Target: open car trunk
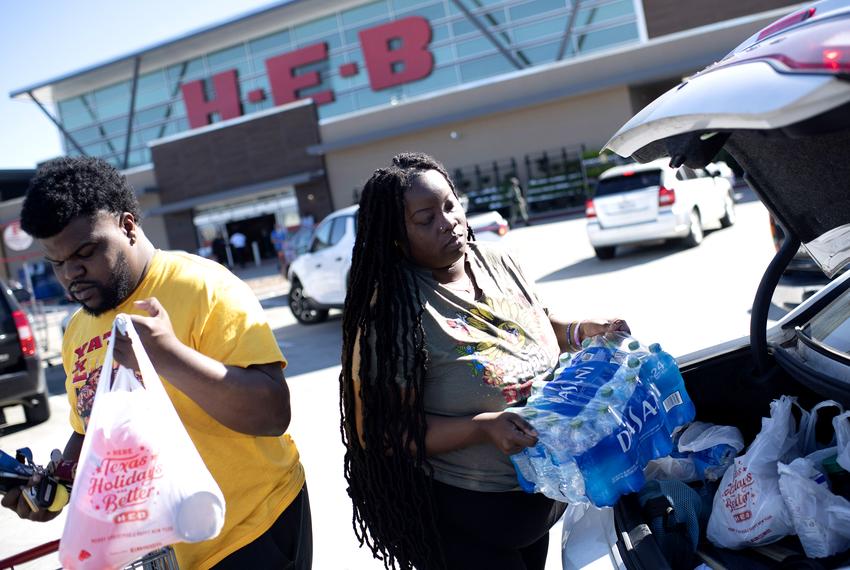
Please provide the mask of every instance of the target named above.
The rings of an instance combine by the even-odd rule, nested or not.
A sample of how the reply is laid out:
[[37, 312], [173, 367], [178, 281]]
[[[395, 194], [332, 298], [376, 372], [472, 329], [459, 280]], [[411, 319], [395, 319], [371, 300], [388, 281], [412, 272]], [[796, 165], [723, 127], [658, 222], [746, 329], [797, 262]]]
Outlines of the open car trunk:
[[[692, 132], [661, 139], [639, 149], [631, 155], [642, 163], [669, 155], [675, 163], [699, 169], [712, 160], [721, 147], [727, 149], [745, 170], [747, 181], [791, 238], [766, 272], [753, 305], [750, 339], [678, 359], [688, 392], [697, 410], [696, 420], [739, 427], [748, 446], [760, 430], [762, 418], [769, 416], [769, 402], [783, 395], [794, 396], [806, 410], [824, 399], [833, 399], [850, 408], [850, 358], [847, 347], [833, 349], [808, 345], [801, 331], [808, 321], [850, 288], [849, 276], [843, 275], [771, 330], [766, 331], [767, 313], [776, 281], [801, 241], [828, 275], [834, 275], [849, 261], [850, 244], [850, 107], [843, 105], [831, 111], [788, 128], [761, 131], [747, 130], [714, 133]], [[708, 542], [702, 528], [700, 546], [690, 569], [704, 562], [713, 568], [834, 568], [850, 565], [850, 551], [815, 560], [807, 559], [798, 538], [792, 536], [770, 545], [737, 551], [721, 549]], [[635, 495], [624, 496], [613, 509], [620, 556], [627, 568], [669, 568]], [[821, 353], [818, 358], [799, 358], [802, 350]]]
[[[800, 404], [808, 410], [825, 397], [808, 387], [805, 378], [797, 377], [783, 369], [771, 355], [769, 374], [757, 375], [753, 362], [753, 355], [749, 346], [742, 346], [725, 354], [682, 366], [682, 371], [689, 393], [697, 408], [697, 419], [721, 425], [734, 425], [740, 428], [746, 442], [751, 442], [761, 428], [761, 418], [769, 415], [769, 402], [783, 395], [796, 396]], [[749, 570], [764, 568], [834, 568], [850, 565], [850, 552], [824, 559], [807, 560], [797, 537], [789, 537], [768, 546], [738, 551], [717, 548], [705, 539], [703, 528], [700, 544], [691, 569], [703, 562], [714, 568], [745, 568]], [[670, 568], [661, 549], [647, 526], [647, 517], [635, 495], [625, 495], [614, 508], [614, 518], [619, 552], [627, 569], [649, 569]]]

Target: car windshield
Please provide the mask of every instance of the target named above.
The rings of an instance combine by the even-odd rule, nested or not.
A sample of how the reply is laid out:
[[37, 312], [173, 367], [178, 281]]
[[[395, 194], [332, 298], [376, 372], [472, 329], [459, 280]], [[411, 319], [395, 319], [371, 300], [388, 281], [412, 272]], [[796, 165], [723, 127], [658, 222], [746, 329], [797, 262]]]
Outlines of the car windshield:
[[595, 193], [596, 197], [643, 189], [650, 187], [661, 185], [661, 171], [657, 170], [648, 170], [640, 172], [611, 177], [600, 180]]

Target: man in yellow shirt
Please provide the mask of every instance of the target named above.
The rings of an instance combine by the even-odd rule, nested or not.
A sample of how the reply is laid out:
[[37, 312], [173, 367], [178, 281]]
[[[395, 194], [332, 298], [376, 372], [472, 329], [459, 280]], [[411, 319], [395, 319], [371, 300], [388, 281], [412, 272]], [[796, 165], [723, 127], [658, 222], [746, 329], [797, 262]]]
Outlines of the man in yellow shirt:
[[[63, 339], [63, 356], [73, 432], [62, 454], [65, 462], [78, 460], [114, 316], [129, 313], [141, 340], [194, 444], [226, 498], [226, 519], [219, 537], [202, 543], [174, 545], [181, 568], [310, 568], [312, 559], [311, 516], [303, 468], [295, 444], [285, 432], [291, 419], [289, 391], [282, 372], [286, 363], [257, 299], [248, 286], [220, 265], [191, 254], [157, 250], [142, 231], [137, 199], [123, 176], [101, 159], [61, 158], [42, 165], [32, 180], [22, 207], [22, 229], [36, 237], [62, 285], [81, 306], [69, 324]], [[45, 521], [57, 515], [45, 510], [33, 511], [17, 490], [4, 496], [2, 504], [29, 520]], [[127, 336], [116, 338], [115, 359], [123, 365], [135, 367]]]

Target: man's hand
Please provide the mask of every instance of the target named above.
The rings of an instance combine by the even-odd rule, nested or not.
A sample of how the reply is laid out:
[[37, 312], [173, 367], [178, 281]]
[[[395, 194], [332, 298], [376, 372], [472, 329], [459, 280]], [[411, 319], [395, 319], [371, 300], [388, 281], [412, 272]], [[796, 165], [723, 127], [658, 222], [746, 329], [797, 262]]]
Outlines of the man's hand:
[[0, 504], [4, 507], [16, 512], [20, 518], [38, 522], [45, 522], [54, 519], [62, 510], [50, 511], [44, 508], [39, 508], [32, 504], [25, 498], [24, 494], [26, 490], [35, 486], [41, 481], [41, 475], [37, 473], [30, 478], [25, 487], [20, 487], [11, 489], [4, 495]]
[[520, 452], [522, 449], [536, 445], [538, 440], [538, 433], [525, 419], [515, 413], [504, 411], [506, 412], [490, 412], [478, 414], [472, 418], [482, 433], [484, 440], [494, 444], [499, 450], [508, 455]]
[[[175, 335], [167, 312], [156, 298], [152, 298], [136, 301], [133, 306], [146, 312], [150, 316], [134, 315], [129, 316], [146, 352], [154, 363], [158, 362], [164, 355], [172, 353], [181, 344]], [[116, 331], [115, 348], [114, 358], [118, 363], [128, 368], [135, 370], [139, 368], [132, 348], [129, 336], [123, 335]]]

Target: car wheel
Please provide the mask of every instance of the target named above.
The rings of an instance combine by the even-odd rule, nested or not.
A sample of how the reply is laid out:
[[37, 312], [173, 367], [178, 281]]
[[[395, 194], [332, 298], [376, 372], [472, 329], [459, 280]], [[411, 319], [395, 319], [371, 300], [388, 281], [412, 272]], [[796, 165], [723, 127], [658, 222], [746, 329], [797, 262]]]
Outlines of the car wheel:
[[40, 393], [31, 398], [33, 404], [29, 406], [24, 406], [24, 411], [26, 423], [30, 425], [40, 424], [48, 420], [50, 416], [50, 409], [46, 393]]
[[703, 240], [704, 234], [699, 213], [695, 208], [690, 215], [690, 230], [688, 235], [683, 239], [685, 247], [695, 247], [701, 244]]
[[736, 216], [734, 200], [731, 194], [727, 194], [725, 201], [725, 209], [724, 216], [720, 219], [720, 223], [722, 228], [727, 228], [733, 225], [736, 220]]
[[596, 247], [594, 248], [596, 256], [601, 260], [611, 259], [615, 256], [616, 248], [615, 246], [610, 246], [608, 247]]
[[306, 324], [312, 324], [321, 322], [327, 319], [328, 313], [328, 309], [318, 309], [314, 308], [308, 299], [304, 296], [303, 287], [297, 278], [293, 278], [289, 294], [288, 304], [293, 315], [299, 323]]

